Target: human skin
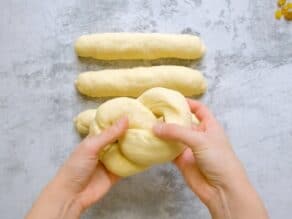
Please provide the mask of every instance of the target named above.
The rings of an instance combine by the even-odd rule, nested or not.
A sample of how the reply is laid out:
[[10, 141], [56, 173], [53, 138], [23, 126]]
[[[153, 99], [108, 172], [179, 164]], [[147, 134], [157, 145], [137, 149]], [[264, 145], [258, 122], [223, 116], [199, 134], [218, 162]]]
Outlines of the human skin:
[[[267, 213], [258, 195], [250, 183], [243, 167], [233, 151], [224, 131], [214, 117], [205, 106], [196, 101], [188, 100], [190, 108], [200, 121], [200, 125], [190, 128], [186, 128], [173, 124], [169, 124], [159, 123], [152, 128], [154, 132], [159, 138], [179, 141], [187, 146], [186, 150], [173, 162], [181, 172], [190, 188], [208, 208], [213, 219], [248, 219], [252, 218], [263, 219], [268, 219]], [[39, 219], [37, 218], [50, 219], [54, 218], [63, 219], [78, 219], [84, 211], [102, 198], [119, 179], [117, 176], [107, 171], [98, 160], [98, 154], [104, 146], [114, 142], [126, 132], [128, 125], [127, 118], [122, 118], [115, 124], [97, 136], [87, 137], [77, 146], [75, 150], [65, 162], [54, 178], [41, 193], [39, 197], [27, 215], [25, 219]]]
[[154, 133], [159, 137], [166, 140], [175, 140], [189, 146], [174, 162], [182, 174], [185, 180], [191, 189], [208, 208], [213, 219], [248, 219], [252, 218], [263, 219], [267, 219], [268, 215], [264, 206], [257, 193], [249, 181], [245, 171], [241, 163], [235, 154], [228, 139], [225, 134], [223, 129], [207, 107], [197, 101], [192, 100], [188, 100], [191, 111], [196, 115], [200, 122], [200, 124], [191, 128], [187, 128], [174, 124], [169, 124], [161, 123], [156, 125], [153, 129]]
[[99, 161], [98, 163], [98, 154], [104, 146], [115, 141], [124, 134], [128, 126], [127, 118], [122, 118], [115, 124], [97, 136], [86, 137], [76, 148], [60, 169], [52, 181], [46, 186], [33, 206], [26, 216], [26, 219], [75, 219], [80, 218], [83, 211], [102, 198], [119, 179], [117, 176], [107, 171]]

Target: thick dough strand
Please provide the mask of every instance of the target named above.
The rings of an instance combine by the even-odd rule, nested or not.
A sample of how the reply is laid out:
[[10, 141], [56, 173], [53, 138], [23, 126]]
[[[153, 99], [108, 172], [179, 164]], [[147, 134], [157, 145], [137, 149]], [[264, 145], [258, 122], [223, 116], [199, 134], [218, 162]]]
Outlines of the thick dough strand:
[[106, 60], [135, 59], [140, 59], [151, 60], [161, 58], [197, 59], [202, 57], [205, 52], [205, 46], [199, 37], [187, 34], [172, 34], [150, 33], [102, 33], [96, 34], [84, 35], [78, 38], [75, 44], [75, 49], [78, 55], [82, 57], [89, 57], [97, 59]]
[[137, 97], [148, 89], [156, 87], [162, 87], [176, 90], [187, 96], [199, 95], [205, 92], [207, 86], [203, 75], [198, 71], [190, 68], [179, 66], [154, 66], [152, 67], [139, 67], [128, 69], [112, 69], [106, 70], [85, 72], [80, 74], [75, 82], [76, 86], [80, 93], [92, 97], [128, 96]]

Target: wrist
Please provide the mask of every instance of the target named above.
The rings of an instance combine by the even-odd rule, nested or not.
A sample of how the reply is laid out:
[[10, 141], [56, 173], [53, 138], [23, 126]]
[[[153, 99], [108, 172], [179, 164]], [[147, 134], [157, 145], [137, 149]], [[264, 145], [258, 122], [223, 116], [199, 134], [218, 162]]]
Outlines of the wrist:
[[56, 182], [52, 181], [54, 182], [49, 183], [46, 189], [45, 189], [51, 202], [56, 202], [58, 206], [63, 208], [60, 208], [63, 214], [71, 215], [73, 214], [77, 216], [80, 216], [83, 210], [78, 200], [78, 194], [75, 194], [69, 191], [65, 188], [60, 185]]
[[60, 187], [56, 182], [52, 181], [53, 182], [49, 183], [43, 191], [27, 216], [26, 219], [48, 218], [56, 218], [65, 219], [70, 218], [75, 219], [79, 218], [82, 212], [82, 208], [77, 200], [77, 196], [69, 193], [65, 190]]
[[231, 219], [231, 216], [230, 207], [228, 204], [227, 198], [225, 193], [223, 189], [220, 187], [216, 187], [215, 190], [214, 195], [210, 198], [206, 204], [207, 208], [208, 208], [211, 215], [213, 219], [220, 218]]
[[225, 218], [226, 219], [244, 219], [248, 218], [267, 219], [268, 217], [264, 206], [257, 193], [247, 179], [245, 180], [238, 180], [234, 181], [228, 185], [221, 186], [216, 188], [216, 192], [214, 196], [208, 201], [207, 206], [211, 214], [213, 219]]

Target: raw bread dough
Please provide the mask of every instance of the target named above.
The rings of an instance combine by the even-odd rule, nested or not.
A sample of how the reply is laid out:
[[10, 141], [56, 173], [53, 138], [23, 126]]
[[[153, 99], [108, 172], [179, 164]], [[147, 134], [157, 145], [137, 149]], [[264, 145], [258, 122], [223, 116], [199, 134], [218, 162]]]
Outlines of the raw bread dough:
[[[175, 123], [183, 126], [190, 127], [192, 122], [192, 115], [188, 105], [183, 95], [176, 91], [159, 87], [148, 90], [142, 94], [139, 98], [135, 99], [123, 97], [112, 99], [100, 105], [97, 109], [95, 116], [92, 110], [83, 112], [76, 117], [75, 124], [79, 132], [83, 132], [87, 130], [90, 122], [89, 135], [95, 135], [110, 126], [120, 118], [126, 115], [129, 121], [129, 128], [124, 136], [116, 142], [105, 147], [99, 157], [108, 170], [120, 176], [129, 176], [143, 171], [153, 165], [171, 161], [182, 152], [183, 146], [175, 142], [167, 142], [155, 137], [152, 131], [152, 126], [160, 120], [169, 123]], [[81, 124], [85, 124], [86, 128]]]
[[202, 57], [205, 51], [205, 47], [200, 38], [194, 35], [182, 34], [172, 34], [150, 33], [103, 33], [99, 34], [84, 35], [78, 38], [75, 44], [75, 49], [78, 55], [82, 57], [88, 57], [105, 60], [130, 59], [144, 59], [149, 60], [163, 58], [196, 59]]
[[92, 121], [93, 121], [96, 114], [96, 109], [91, 109], [84, 111], [78, 114], [78, 116], [74, 118], [75, 127], [77, 128], [78, 132], [82, 135], [87, 135], [89, 132], [89, 128]]
[[[99, 132], [100, 130], [99, 128], [95, 126], [94, 120], [96, 115], [97, 109], [90, 109], [79, 113], [74, 119], [75, 126], [78, 132], [83, 136], [89, 134], [90, 128], [91, 125], [91, 129], [97, 128], [97, 131], [92, 131], [95, 132]], [[191, 118], [193, 125], [199, 125], [199, 121], [195, 115], [193, 113]], [[159, 121], [163, 121], [163, 117], [162, 119], [160, 116]]]
[[205, 92], [207, 86], [203, 76], [199, 71], [189, 68], [181, 66], [154, 66], [152, 67], [139, 67], [128, 69], [113, 69], [97, 71], [93, 71], [82, 73], [79, 75], [76, 81], [76, 86], [80, 93], [92, 97], [126, 96], [138, 97], [140, 95], [146, 90], [155, 87], [163, 87], [176, 90], [187, 96], [199, 95]]

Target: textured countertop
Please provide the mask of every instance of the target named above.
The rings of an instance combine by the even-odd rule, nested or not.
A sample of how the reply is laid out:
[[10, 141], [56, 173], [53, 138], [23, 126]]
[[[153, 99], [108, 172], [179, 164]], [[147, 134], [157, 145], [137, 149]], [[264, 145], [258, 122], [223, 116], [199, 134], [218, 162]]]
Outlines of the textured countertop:
[[[200, 35], [206, 43], [208, 50], [207, 55], [197, 66], [204, 74], [208, 81], [209, 89], [202, 99], [212, 110], [223, 125], [231, 140], [236, 152], [244, 164], [253, 183], [264, 200], [272, 218], [291, 218], [292, 192], [292, 23], [275, 20], [273, 14], [276, 7], [276, 0], [220, 1], [182, 0], [142, 1], [134, 0], [123, 0], [43, 1], [33, 0], [5, 1], [1, 0], [0, 5], [0, 125], [0, 217], [7, 219], [22, 218], [42, 188], [53, 175], [80, 139], [73, 127], [72, 118], [81, 110], [96, 106], [98, 103], [82, 98], [75, 90], [73, 83], [78, 73], [85, 70], [138, 65], [150, 65], [150, 62], [95, 62], [91, 60], [80, 60], [74, 55], [73, 42], [79, 36], [84, 33], [123, 31], [183, 33], [191, 33]], [[84, 218], [129, 218], [196, 218], [200, 219], [209, 218], [207, 210], [186, 186], [175, 168], [171, 164], [156, 167], [145, 173], [122, 180], [103, 200], [88, 211]], [[185, 62], [180, 64], [195, 66], [193, 63]]]

